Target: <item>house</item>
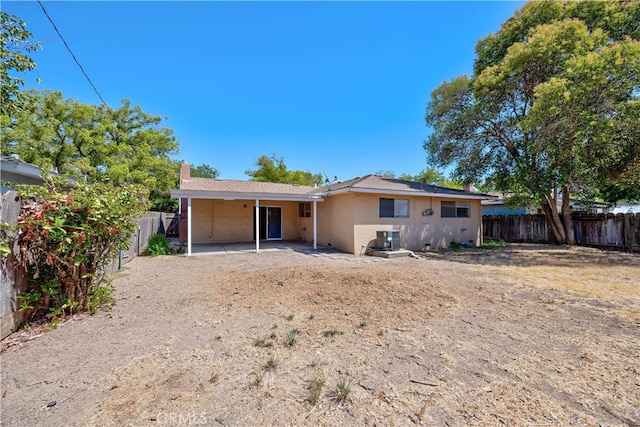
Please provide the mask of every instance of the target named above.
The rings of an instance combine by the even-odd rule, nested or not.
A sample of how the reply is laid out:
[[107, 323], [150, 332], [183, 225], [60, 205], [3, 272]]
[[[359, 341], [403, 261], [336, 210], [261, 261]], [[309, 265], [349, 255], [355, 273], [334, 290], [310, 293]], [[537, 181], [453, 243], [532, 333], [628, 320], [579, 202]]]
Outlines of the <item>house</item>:
[[[508, 207], [506, 198], [499, 198], [491, 200], [484, 200], [481, 202], [482, 206], [482, 215], [528, 215], [543, 214], [542, 209], [538, 206], [531, 205], [527, 206]], [[593, 214], [602, 213], [607, 213], [611, 207], [608, 204], [594, 201], [586, 203], [576, 199], [570, 199], [570, 207], [573, 212]], [[562, 210], [562, 198], [559, 196], [557, 203], [558, 212]]]
[[640, 213], [640, 203], [619, 202], [615, 206], [611, 211], [611, 213], [616, 214], [635, 214]]
[[[5, 194], [7, 191], [12, 190], [15, 184], [40, 185], [44, 184], [40, 168], [32, 164], [26, 163], [13, 156], [3, 156], [0, 156], [0, 172], [1, 194]], [[76, 181], [72, 179], [67, 179], [69, 186], [75, 185]], [[50, 176], [59, 175], [55, 172], [49, 172]]]
[[356, 254], [360, 253], [362, 248], [375, 246], [377, 231], [399, 230], [401, 247], [410, 250], [436, 249], [450, 246], [452, 242], [478, 245], [482, 243], [481, 201], [492, 198], [488, 195], [462, 190], [451, 189], [374, 175], [369, 175], [320, 187], [273, 183], [190, 177], [190, 166], [184, 163], [181, 168], [180, 188], [170, 192], [173, 197], [182, 199], [180, 240], [187, 244], [187, 254], [191, 255], [191, 245], [239, 242], [255, 242], [258, 253], [261, 240], [280, 240], [312, 242], [314, 249], [321, 245]]

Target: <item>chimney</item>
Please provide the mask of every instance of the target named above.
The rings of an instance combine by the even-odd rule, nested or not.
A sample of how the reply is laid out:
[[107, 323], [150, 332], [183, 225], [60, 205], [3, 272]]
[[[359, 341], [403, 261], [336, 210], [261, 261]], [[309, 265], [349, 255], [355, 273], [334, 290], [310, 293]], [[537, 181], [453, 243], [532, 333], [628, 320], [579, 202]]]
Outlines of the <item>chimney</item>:
[[473, 183], [465, 183], [463, 187], [463, 190], [469, 192], [474, 192], [474, 187]]
[[191, 176], [190, 175], [190, 164], [184, 162], [181, 164], [180, 173], [180, 181], [186, 181], [190, 180]]

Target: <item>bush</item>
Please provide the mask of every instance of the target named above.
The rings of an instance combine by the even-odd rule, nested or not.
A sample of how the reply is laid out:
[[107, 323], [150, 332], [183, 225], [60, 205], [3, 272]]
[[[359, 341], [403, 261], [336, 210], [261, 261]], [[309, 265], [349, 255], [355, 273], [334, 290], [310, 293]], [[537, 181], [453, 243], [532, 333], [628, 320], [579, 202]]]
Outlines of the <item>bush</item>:
[[23, 202], [17, 225], [11, 230], [3, 229], [1, 242], [11, 247], [14, 241], [17, 245], [16, 260], [26, 274], [28, 287], [20, 299], [20, 309], [33, 310], [32, 318], [47, 316], [53, 317], [87, 310], [94, 311], [103, 306], [113, 304], [111, 294], [114, 290], [105, 281], [104, 268], [117, 256], [119, 249], [125, 249], [136, 226], [134, 219], [140, 216], [145, 209], [145, 190], [135, 186], [122, 186], [116, 187], [104, 184], [78, 184], [66, 193], [61, 190], [65, 184], [64, 180], [54, 179], [47, 181], [46, 186], [19, 186], [17, 190]]
[[171, 254], [171, 251], [167, 237], [163, 234], [156, 234], [149, 239], [147, 252], [150, 256], [167, 255]]

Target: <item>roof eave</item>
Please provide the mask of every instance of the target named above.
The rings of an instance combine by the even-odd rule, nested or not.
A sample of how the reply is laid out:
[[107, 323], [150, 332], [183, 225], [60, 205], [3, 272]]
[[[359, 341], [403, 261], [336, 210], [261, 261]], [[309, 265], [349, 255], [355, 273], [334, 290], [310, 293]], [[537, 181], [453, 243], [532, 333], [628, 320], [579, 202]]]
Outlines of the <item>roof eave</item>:
[[200, 190], [192, 190], [178, 189], [170, 191], [172, 198], [187, 198], [210, 199], [233, 200], [260, 200], [283, 201], [308, 202], [309, 201], [323, 201], [322, 195], [314, 194], [298, 194], [284, 193], [280, 194], [252, 192], [227, 192]]
[[424, 197], [452, 198], [459, 199], [490, 200], [492, 200], [496, 197], [485, 194], [461, 193], [439, 193], [423, 191], [406, 191], [398, 190], [380, 189], [356, 188], [348, 187], [350, 188], [345, 188], [318, 193], [316, 193], [324, 197], [336, 194], [342, 194], [351, 192], [358, 193], [380, 194], [391, 195], [413, 196]]

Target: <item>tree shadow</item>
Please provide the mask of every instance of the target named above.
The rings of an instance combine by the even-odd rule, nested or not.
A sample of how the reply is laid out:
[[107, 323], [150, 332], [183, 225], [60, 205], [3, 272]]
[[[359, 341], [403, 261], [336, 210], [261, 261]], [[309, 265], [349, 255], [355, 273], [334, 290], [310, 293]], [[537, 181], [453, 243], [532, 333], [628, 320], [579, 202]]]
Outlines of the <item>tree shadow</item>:
[[525, 267], [536, 266], [559, 267], [578, 267], [587, 265], [610, 266], [635, 266], [640, 267], [640, 253], [631, 253], [602, 249], [580, 246], [565, 246], [534, 244], [508, 244], [506, 248], [492, 249], [467, 249], [442, 251], [436, 254], [423, 254], [423, 256], [460, 263], [499, 266], [516, 266]]

